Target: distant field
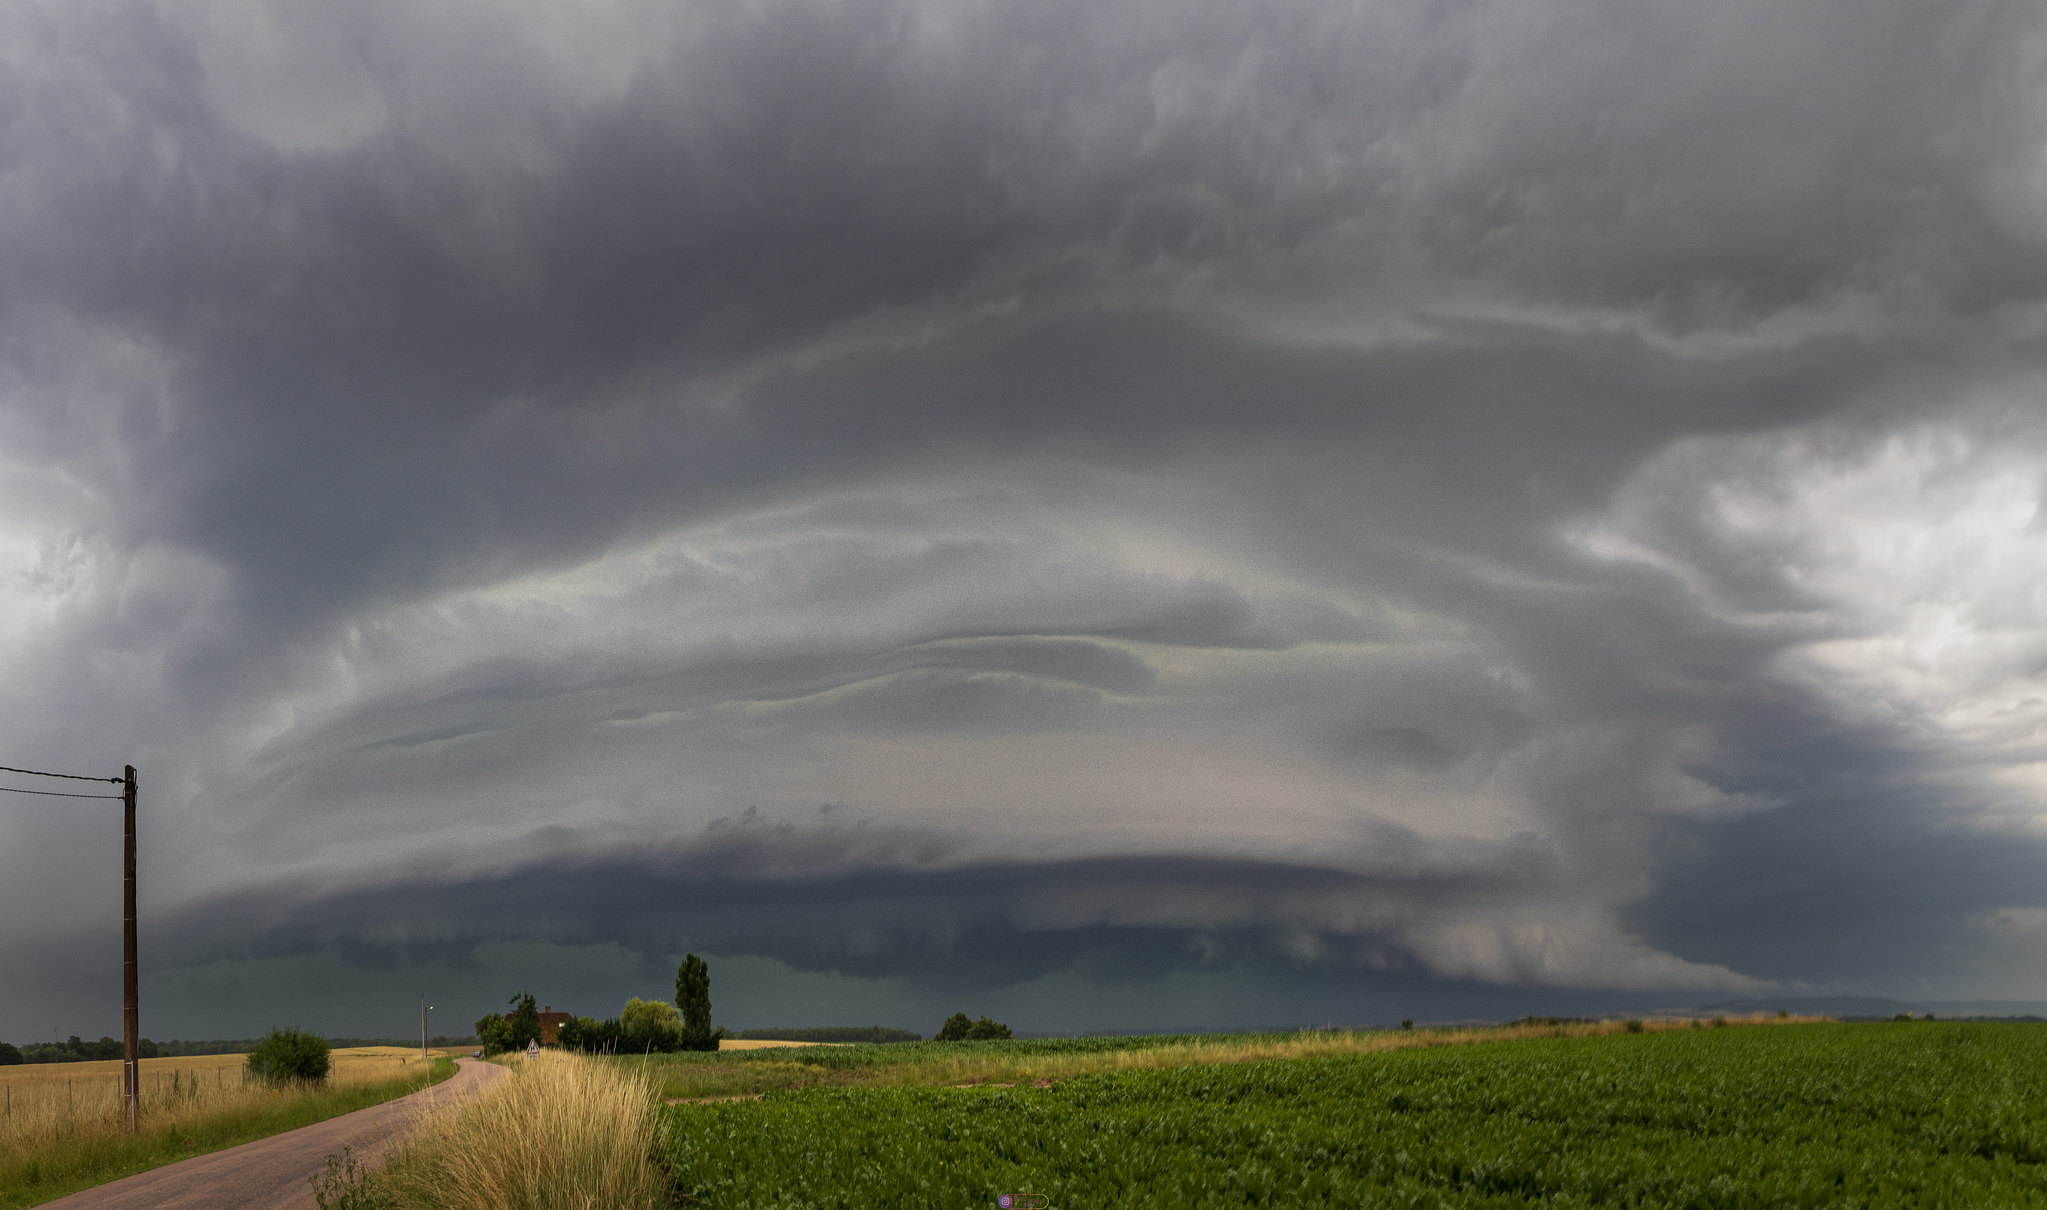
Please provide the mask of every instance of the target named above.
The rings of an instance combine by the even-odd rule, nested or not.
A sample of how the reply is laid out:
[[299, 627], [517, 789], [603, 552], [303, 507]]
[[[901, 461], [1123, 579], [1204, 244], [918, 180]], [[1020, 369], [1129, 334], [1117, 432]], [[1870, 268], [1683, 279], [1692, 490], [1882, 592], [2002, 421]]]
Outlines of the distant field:
[[[1498, 1027], [1388, 1031], [1312, 1030], [1278, 1034], [1147, 1035], [967, 1042], [851, 1044], [797, 1051], [749, 1050], [616, 1057], [610, 1062], [649, 1066], [664, 1099], [726, 1097], [819, 1085], [880, 1087], [907, 1084], [945, 1085], [1062, 1079], [1094, 1072], [1203, 1063], [1232, 1063], [1462, 1045], [1532, 1037], [1586, 1036], [1627, 1031], [1627, 1022], [1524, 1023]], [[1706, 1027], [1688, 1020], [1635, 1022], [1648, 1032]], [[1751, 1024], [1796, 1025], [1797, 1019], [1758, 1019]]]
[[1188, 1063], [1053, 1078], [1046, 1087], [827, 1086], [769, 1091], [761, 1099], [674, 1105], [665, 1110], [672, 1167], [691, 1206], [992, 1205], [1001, 1193], [1039, 1193], [1049, 1207], [1285, 1205], [1743, 1207], [2047, 1205], [2047, 1025], [1900, 1023], [1624, 1032], [1216, 1064]]

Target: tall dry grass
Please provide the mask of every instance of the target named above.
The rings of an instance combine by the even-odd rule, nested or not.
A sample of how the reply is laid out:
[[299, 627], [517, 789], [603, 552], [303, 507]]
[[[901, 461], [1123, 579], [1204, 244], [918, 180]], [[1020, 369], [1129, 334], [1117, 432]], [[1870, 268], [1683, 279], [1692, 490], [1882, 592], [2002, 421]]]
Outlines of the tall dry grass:
[[565, 1054], [550, 1053], [515, 1064], [511, 1076], [473, 1098], [451, 1106], [428, 1107], [410, 1139], [373, 1181], [376, 1204], [406, 1210], [627, 1210], [668, 1206], [667, 1178], [656, 1159], [659, 1131], [652, 1081], [644, 1071]]

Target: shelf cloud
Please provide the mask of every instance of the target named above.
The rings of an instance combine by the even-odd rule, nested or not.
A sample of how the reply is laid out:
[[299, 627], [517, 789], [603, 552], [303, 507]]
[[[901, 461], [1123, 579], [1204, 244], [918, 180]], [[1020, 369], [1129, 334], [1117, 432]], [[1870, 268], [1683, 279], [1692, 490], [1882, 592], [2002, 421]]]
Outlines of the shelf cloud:
[[[0, 711], [9, 765], [142, 775], [145, 1034], [235, 1037], [286, 1016], [345, 1034], [396, 1032], [421, 981], [491, 1004], [517, 986], [585, 1011], [660, 989], [682, 951], [713, 956], [723, 1019], [870, 1009], [921, 1029], [971, 1000], [1031, 1031], [1393, 1020], [1802, 994], [2039, 996], [2047, 762], [2047, 160], [2046, 23], [2026, 4], [1333, 4], [832, 2], [301, 7], [233, 2], [15, 9], [0, 31]], [[112, 1031], [118, 863], [108, 813], [0, 803], [0, 1036]]]

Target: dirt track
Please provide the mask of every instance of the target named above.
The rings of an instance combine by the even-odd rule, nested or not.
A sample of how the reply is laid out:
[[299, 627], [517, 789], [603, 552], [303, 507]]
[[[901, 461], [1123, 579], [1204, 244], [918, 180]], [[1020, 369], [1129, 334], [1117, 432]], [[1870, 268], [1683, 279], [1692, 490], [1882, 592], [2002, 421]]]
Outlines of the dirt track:
[[172, 1164], [99, 1186], [45, 1205], [64, 1210], [179, 1210], [307, 1208], [316, 1206], [311, 1180], [325, 1172], [325, 1157], [352, 1146], [356, 1156], [377, 1161], [411, 1124], [413, 1109], [429, 1098], [443, 1101], [472, 1094], [508, 1074], [501, 1066], [460, 1058], [456, 1075], [439, 1085], [399, 1099], [279, 1135]]

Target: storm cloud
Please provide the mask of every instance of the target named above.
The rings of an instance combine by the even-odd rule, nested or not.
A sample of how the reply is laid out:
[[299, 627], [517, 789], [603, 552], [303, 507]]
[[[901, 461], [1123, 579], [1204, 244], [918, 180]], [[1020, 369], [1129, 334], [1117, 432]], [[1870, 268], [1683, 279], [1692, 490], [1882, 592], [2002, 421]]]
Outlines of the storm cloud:
[[[1005, 1001], [1025, 1031], [1364, 1020], [1789, 993], [2047, 996], [2042, 790], [2047, 788], [2047, 21], [2019, 3], [937, 3], [890, 1], [312, 6], [233, 3], [12, 6], [0, 24], [0, 708], [8, 765], [142, 774], [146, 1033], [232, 1036], [288, 1011], [347, 1034], [397, 1030], [420, 982], [578, 1002], [657, 991], [684, 949], [733, 970], [720, 1016], [867, 1007], [907, 1017]], [[118, 865], [108, 804], [0, 803], [0, 1036], [112, 1030]]]

